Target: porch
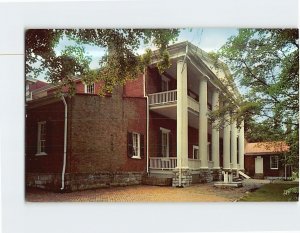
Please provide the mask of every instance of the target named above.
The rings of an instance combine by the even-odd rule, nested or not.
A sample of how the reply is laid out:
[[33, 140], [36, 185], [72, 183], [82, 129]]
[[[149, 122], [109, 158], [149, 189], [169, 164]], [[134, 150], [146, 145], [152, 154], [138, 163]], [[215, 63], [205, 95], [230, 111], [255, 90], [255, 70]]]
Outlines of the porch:
[[[171, 171], [177, 167], [177, 158], [175, 157], [150, 157], [149, 160], [149, 164], [150, 174], [151, 172], [158, 173], [164, 173], [161, 171], [165, 171], [166, 174], [169, 171]], [[193, 159], [189, 158], [188, 161], [188, 166], [190, 170], [195, 171], [200, 170], [201, 168], [201, 160], [199, 159]], [[212, 161], [208, 161], [208, 167], [209, 169], [213, 169], [213, 166], [214, 162]]]

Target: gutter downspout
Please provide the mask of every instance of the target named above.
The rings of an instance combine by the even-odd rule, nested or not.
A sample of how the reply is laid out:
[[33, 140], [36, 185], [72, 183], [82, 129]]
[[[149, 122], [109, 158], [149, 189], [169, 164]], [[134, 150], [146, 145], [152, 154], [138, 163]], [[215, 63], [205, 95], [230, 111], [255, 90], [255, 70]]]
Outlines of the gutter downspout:
[[143, 80], [144, 84], [143, 86], [144, 90], [144, 96], [146, 99], [146, 105], [147, 110], [146, 117], [146, 151], [147, 165], [146, 170], [148, 175], [149, 173], [149, 100], [147, 95], [146, 94], [146, 68], [144, 68]]
[[68, 111], [67, 106], [67, 104], [63, 95], [61, 98], [63, 102], [65, 107], [65, 111], [64, 126], [64, 149], [63, 160], [62, 177], [61, 175], [62, 181], [61, 186], [61, 190], [64, 190], [65, 186], [65, 175], [66, 163], [66, 159], [67, 143], [67, 109]]

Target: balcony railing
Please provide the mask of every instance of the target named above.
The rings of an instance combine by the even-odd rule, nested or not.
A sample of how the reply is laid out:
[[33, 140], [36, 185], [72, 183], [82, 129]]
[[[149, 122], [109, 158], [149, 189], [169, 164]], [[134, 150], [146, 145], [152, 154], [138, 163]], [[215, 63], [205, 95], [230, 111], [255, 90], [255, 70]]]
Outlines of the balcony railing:
[[[149, 105], [152, 106], [165, 104], [174, 103], [177, 101], [177, 90], [170, 90], [172, 91], [167, 91], [150, 94], [149, 95]], [[188, 97], [188, 107], [194, 111], [197, 112], [199, 112], [199, 102], [193, 98], [189, 96]], [[209, 109], [211, 108], [209, 104], [207, 105], [208, 109], [208, 112], [212, 111]]]
[[[150, 162], [150, 169], [167, 170], [171, 170], [177, 167], [177, 158], [175, 157], [151, 157], [149, 158]], [[188, 159], [188, 166], [191, 170], [195, 170], [200, 169], [201, 165], [201, 161], [198, 159]]]
[[154, 169], [167, 170], [174, 169], [177, 165], [177, 158], [175, 157], [151, 157], [149, 158], [150, 162], [150, 169]]
[[161, 92], [150, 94], [149, 95], [149, 103], [150, 105], [163, 104], [175, 102], [177, 101], [177, 90], [173, 90], [169, 91]]

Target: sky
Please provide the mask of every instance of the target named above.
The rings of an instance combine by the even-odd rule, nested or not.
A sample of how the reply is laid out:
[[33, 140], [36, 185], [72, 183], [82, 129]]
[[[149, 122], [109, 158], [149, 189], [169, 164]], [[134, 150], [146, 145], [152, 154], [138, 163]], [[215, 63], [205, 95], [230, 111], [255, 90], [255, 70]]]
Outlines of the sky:
[[[232, 28], [189, 28], [181, 30], [177, 42], [188, 41], [192, 43], [207, 52], [212, 51], [217, 51], [221, 46], [225, 44], [229, 37], [233, 36], [238, 34], [238, 29]], [[90, 67], [91, 69], [95, 69], [99, 67], [98, 64], [99, 59], [104, 55], [105, 49], [94, 46], [88, 45], [84, 45], [85, 49], [88, 56], [91, 56], [92, 60]], [[68, 45], [74, 45], [74, 43], [69, 41], [65, 38], [63, 38], [58, 45], [56, 49], [57, 54], [61, 50]], [[138, 53], [142, 54], [145, 48], [141, 48]]]

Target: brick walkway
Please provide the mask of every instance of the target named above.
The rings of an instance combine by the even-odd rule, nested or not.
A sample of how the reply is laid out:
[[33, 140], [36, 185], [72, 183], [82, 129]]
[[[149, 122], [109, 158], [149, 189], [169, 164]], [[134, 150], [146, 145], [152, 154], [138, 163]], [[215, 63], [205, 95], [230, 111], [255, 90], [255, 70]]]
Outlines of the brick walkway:
[[118, 187], [81, 191], [69, 193], [54, 193], [36, 189], [31, 189], [26, 192], [26, 200], [32, 202], [232, 202], [244, 195], [247, 190], [245, 187], [239, 188], [219, 188], [213, 187], [213, 184], [197, 184], [189, 187], [183, 188], [168, 187], [148, 186], [143, 185], [122, 187]]

